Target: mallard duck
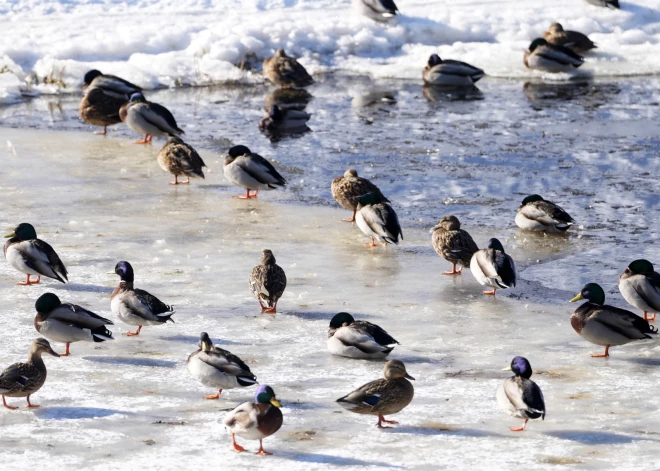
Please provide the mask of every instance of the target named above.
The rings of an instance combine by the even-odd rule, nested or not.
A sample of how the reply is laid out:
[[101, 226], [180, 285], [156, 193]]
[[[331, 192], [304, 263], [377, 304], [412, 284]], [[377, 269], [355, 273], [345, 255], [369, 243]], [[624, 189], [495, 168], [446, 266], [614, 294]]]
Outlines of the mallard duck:
[[497, 389], [496, 398], [500, 407], [510, 415], [518, 418], [525, 419], [523, 425], [519, 427], [510, 427], [510, 431], [524, 431], [528, 420], [540, 419], [544, 420], [546, 411], [543, 394], [540, 388], [535, 382], [530, 379], [533, 372], [529, 362], [525, 357], [516, 356], [511, 362], [510, 367], [504, 369], [504, 371], [513, 371], [515, 375], [505, 380]]
[[348, 313], [342, 312], [335, 315], [330, 321], [327, 344], [330, 353], [340, 356], [362, 359], [379, 359], [387, 356], [398, 342], [379, 326], [366, 321], [357, 321]]
[[[18, 285], [29, 285], [39, 283], [42, 275], [64, 283], [68, 282], [68, 271], [55, 251], [49, 244], [39, 239], [33, 226], [28, 223], [20, 223], [13, 232], [4, 236], [9, 239], [4, 246], [4, 255], [8, 262], [19, 271], [26, 274], [26, 281], [18, 283]], [[31, 281], [30, 276], [37, 276], [36, 281]]]
[[35, 304], [35, 308], [37, 312], [34, 322], [35, 327], [38, 332], [52, 341], [66, 343], [65, 353], [60, 356], [70, 356], [70, 344], [78, 341], [101, 342], [108, 340], [113, 340], [112, 334], [105, 325], [113, 325], [113, 322], [81, 307], [70, 303], [61, 303], [60, 299], [53, 293], [45, 293], [39, 297]]
[[239, 452], [247, 451], [243, 447], [237, 444], [235, 438], [236, 435], [249, 440], [260, 440], [260, 448], [257, 454], [262, 455], [269, 455], [273, 453], [266, 452], [263, 448], [262, 440], [278, 431], [281, 427], [283, 423], [283, 416], [280, 409], [281, 405], [277, 399], [273, 389], [267, 385], [261, 385], [256, 393], [254, 402], [247, 402], [240, 405], [226, 415], [223, 422], [231, 434], [233, 448]]
[[545, 33], [543, 37], [550, 44], [562, 46], [566, 47], [572, 50], [577, 54], [582, 54], [597, 47], [587, 36], [582, 33], [574, 31], [565, 31], [560, 23], [553, 23]]
[[378, 416], [377, 427], [383, 428], [383, 423], [396, 424], [399, 422], [386, 420], [384, 416], [398, 413], [411, 403], [414, 395], [413, 385], [407, 379], [414, 380], [407, 372], [404, 363], [398, 360], [389, 360], [384, 366], [384, 379], [377, 379], [364, 385], [347, 395], [337, 400], [340, 405], [351, 412]]
[[[660, 274], [654, 271], [654, 267], [649, 261], [641, 259], [633, 261], [624, 271], [619, 278], [618, 285], [619, 290], [626, 301], [633, 306], [642, 311], [645, 320], [654, 321], [657, 313], [660, 312]], [[648, 315], [653, 312], [653, 317]]]
[[357, 210], [359, 197], [368, 193], [376, 193], [384, 202], [390, 202], [384, 196], [378, 187], [365, 178], [359, 177], [356, 169], [348, 168], [342, 177], [338, 177], [333, 180], [331, 186], [331, 192], [334, 199], [345, 209], [353, 211], [353, 216], [349, 219], [343, 219], [343, 221], [350, 222], [354, 222]]
[[144, 138], [134, 142], [137, 144], [145, 144], [151, 142], [153, 136], [169, 136], [174, 137], [185, 133], [178, 126], [175, 119], [169, 110], [161, 105], [152, 102], [148, 102], [141, 93], [134, 93], [128, 102], [121, 106], [119, 113], [122, 121], [135, 131], [144, 135]]
[[304, 111], [300, 111], [292, 109], [281, 109], [278, 105], [273, 105], [270, 109], [268, 115], [260, 120], [259, 125], [260, 132], [293, 132], [302, 131], [307, 129], [306, 122], [311, 118], [311, 114]]
[[263, 63], [263, 73], [271, 82], [284, 88], [305, 87], [314, 83], [313, 79], [302, 65], [294, 58], [287, 56], [284, 49], [278, 49], [273, 56], [265, 59]]
[[[163, 170], [172, 174], [175, 178], [170, 184], [174, 185], [181, 184], [189, 184], [191, 177], [205, 178], [202, 168], [207, 166], [206, 165], [195, 149], [178, 137], [171, 137], [160, 151], [157, 157], [157, 161]], [[181, 182], [177, 181], [179, 176], [186, 176], [188, 180]]]
[[99, 70], [94, 69], [87, 72], [84, 77], [83, 89], [95, 88], [99, 88], [108, 93], [120, 98], [125, 98], [127, 101], [133, 93], [142, 93], [142, 88], [132, 83], [114, 75], [102, 74]]
[[559, 206], [552, 202], [543, 199], [541, 196], [534, 194], [524, 198], [517, 212], [515, 219], [516, 225], [522, 229], [532, 231], [557, 232], [566, 232], [575, 222], [571, 216]]
[[271, 250], [265, 249], [263, 252], [261, 263], [253, 268], [249, 278], [249, 286], [253, 295], [259, 302], [262, 312], [275, 313], [277, 304], [285, 289], [287, 282], [285, 272], [280, 266], [276, 264], [276, 260]]
[[118, 318], [127, 324], [139, 327], [135, 332], [126, 332], [126, 336], [135, 336], [139, 334], [143, 325], [161, 325], [169, 321], [174, 322], [171, 317], [175, 312], [174, 307], [165, 304], [157, 298], [144, 290], [134, 288], [134, 274], [132, 266], [126, 261], [119, 261], [112, 273], [120, 275], [120, 282], [111, 295], [111, 310]]
[[576, 302], [583, 299], [588, 300], [572, 314], [570, 319], [571, 325], [578, 334], [591, 343], [605, 347], [604, 353], [590, 355], [594, 357], [608, 357], [610, 346], [624, 345], [635, 340], [651, 339], [650, 335], [658, 332], [657, 328], [651, 326], [649, 322], [629, 311], [605, 304], [605, 293], [599, 285], [594, 283], [589, 283], [582, 288], [581, 292], [569, 302]]
[[[399, 223], [398, 216], [382, 194], [374, 193], [368, 193], [358, 198], [358, 203], [355, 221], [357, 225], [367, 236], [371, 237], [371, 242], [364, 246], [373, 247], [379, 245], [394, 244], [398, 244], [399, 238], [403, 241], [403, 236], [401, 227]], [[378, 244], [375, 243], [375, 239], [382, 241]]]
[[[442, 217], [437, 225], [432, 228], [432, 243], [433, 247], [438, 254], [452, 264], [452, 270], [443, 272], [443, 274], [450, 275], [454, 275], [462, 273], [462, 267], [469, 267], [474, 253], [478, 251], [478, 247], [468, 232], [462, 229], [460, 222], [454, 215], [448, 215]], [[457, 264], [461, 266], [461, 269], [456, 270]]]
[[[270, 162], [258, 154], [252, 152], [245, 146], [239, 145], [231, 148], [225, 158], [224, 162], [223, 171], [226, 178], [232, 183], [246, 190], [246, 195], [236, 197], [240, 199], [244, 199], [257, 198], [259, 190], [272, 190], [283, 187], [288, 183], [280, 174]], [[256, 192], [250, 195], [251, 190]]]
[[27, 363], [17, 363], [13, 364], [4, 370], [0, 376], [0, 393], [5, 408], [12, 409], [18, 409], [14, 406], [9, 406], [6, 402], [6, 397], [27, 397], [28, 408], [36, 408], [40, 405], [30, 403], [30, 396], [39, 390], [45, 382], [47, 375], [46, 366], [41, 357], [42, 353], [48, 353], [56, 357], [61, 356], [51, 349], [49, 342], [45, 339], [39, 338], [33, 341], [29, 354]]
[[620, 7], [619, 0], [585, 0], [589, 3], [597, 6], [610, 8], [613, 9], [619, 9]]
[[213, 344], [207, 332], [202, 332], [200, 336], [200, 348], [189, 356], [187, 362], [188, 373], [205, 386], [218, 389], [218, 394], [203, 396], [207, 399], [219, 399], [223, 389], [230, 389], [250, 386], [257, 383], [255, 375], [251, 372], [249, 367], [237, 356]]
[[430, 56], [423, 73], [423, 79], [426, 84], [437, 86], [462, 87], [469, 87], [485, 76], [485, 72], [482, 70], [464, 62], [448, 59], [442, 60], [436, 53]]
[[536, 38], [530, 45], [528, 51], [525, 51], [524, 58], [524, 63], [527, 68], [552, 73], [569, 72], [581, 66], [584, 62], [584, 58], [568, 48], [563, 46], [550, 44], [543, 38]]
[[493, 238], [489, 240], [487, 249], [482, 249], [475, 252], [471, 259], [470, 266], [471, 272], [479, 283], [483, 286], [494, 288], [490, 291], [484, 291], [483, 294], [491, 295], [495, 295], [497, 289], [504, 289], [515, 287], [517, 278], [514, 260], [505, 252], [501, 242], [497, 239]]
[[353, 0], [353, 3], [356, 9], [362, 14], [372, 19], [379, 21], [386, 21], [397, 15], [398, 9], [393, 0]]

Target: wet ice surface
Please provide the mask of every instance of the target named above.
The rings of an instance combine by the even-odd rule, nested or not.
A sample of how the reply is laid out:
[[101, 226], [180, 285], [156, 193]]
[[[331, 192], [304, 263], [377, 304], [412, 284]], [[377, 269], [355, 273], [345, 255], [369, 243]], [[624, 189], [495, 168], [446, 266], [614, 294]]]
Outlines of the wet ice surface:
[[[22, 277], [4, 262], [0, 263], [1, 330], [0, 366], [24, 360], [35, 331], [33, 302], [45, 289], [111, 318], [109, 294], [119, 280], [107, 274], [121, 258], [132, 262], [137, 285], [176, 307], [175, 324], [144, 328], [139, 338], [122, 337], [129, 327], [116, 320], [114, 342], [73, 345], [71, 358], [46, 358], [50, 379], [34, 398], [43, 408], [27, 412], [23, 399], [9, 399], [20, 411], [0, 411], [0, 460], [24, 466], [43, 458], [53, 470], [85, 465], [95, 469], [187, 469], [215, 466], [303, 470], [327, 468], [486, 469], [561, 469], [643, 469], [659, 459], [658, 343], [647, 341], [613, 349], [608, 361], [588, 357], [599, 349], [574, 333], [567, 319], [576, 306], [566, 303], [588, 280], [601, 283], [612, 305], [627, 307], [616, 289], [617, 277], [631, 259], [644, 257], [660, 264], [657, 244], [659, 79], [620, 80], [572, 84], [487, 80], [467, 97], [425, 93], [417, 83], [373, 82], [359, 78], [330, 77], [310, 90], [311, 134], [271, 142], [256, 130], [268, 89], [261, 87], [166, 90], [149, 94], [150, 99], [169, 107], [210, 168], [206, 180], [174, 188], [154, 160], [163, 140], [146, 147], [130, 143], [138, 137], [122, 125], [113, 127], [105, 139], [77, 120], [76, 97], [47, 97], [0, 109], [3, 177], [0, 181], [0, 227], [7, 231], [23, 220], [34, 223], [39, 235], [54, 246], [71, 272], [69, 285], [46, 281], [39, 287], [15, 287]], [[272, 385], [282, 401], [286, 424], [264, 444], [275, 456], [236, 455], [220, 422], [225, 411], [252, 397], [255, 388], [225, 391], [220, 402], [201, 399], [211, 392], [189, 377], [184, 365], [202, 330], [248, 363], [261, 382]], [[391, 356], [404, 361], [415, 380], [416, 399], [395, 418], [402, 424], [390, 430], [376, 430], [373, 417], [353, 415], [334, 405], [334, 400], [382, 373], [382, 363], [331, 357], [325, 350], [327, 325], [333, 314], [343, 310], [382, 326], [401, 342]], [[456, 214], [481, 246], [496, 235], [519, 265], [520, 286], [495, 298], [485, 297], [469, 273], [453, 279], [439, 274], [449, 266], [432, 251], [428, 229], [447, 213]], [[350, 165], [375, 182], [394, 203], [406, 238], [401, 246], [367, 250], [360, 230], [339, 220], [349, 215], [330, 198], [329, 183]], [[545, 396], [549, 415], [520, 435], [507, 430], [520, 422], [498, 410], [493, 393], [507, 373], [501, 371], [515, 354], [528, 357]], [[222, 175], [222, 151], [239, 142], [273, 160], [290, 183], [286, 191], [264, 193], [255, 201], [238, 201]], [[563, 205], [581, 225], [567, 237], [545, 237], [520, 233], [512, 221], [521, 198], [534, 191]], [[263, 248], [271, 248], [290, 280], [276, 316], [261, 315], [246, 282]], [[259, 445], [243, 441], [251, 452]]]

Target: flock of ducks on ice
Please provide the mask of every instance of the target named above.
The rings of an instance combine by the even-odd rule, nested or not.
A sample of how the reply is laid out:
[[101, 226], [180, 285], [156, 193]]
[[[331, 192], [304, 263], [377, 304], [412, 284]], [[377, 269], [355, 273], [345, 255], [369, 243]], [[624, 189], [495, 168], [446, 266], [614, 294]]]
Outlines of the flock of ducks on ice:
[[[204, 162], [194, 148], [179, 138], [183, 133], [172, 114], [163, 106], [146, 100], [140, 87], [118, 77], [92, 70], [84, 76], [84, 96], [79, 107], [83, 121], [105, 127], [122, 122], [144, 137], [136, 143], [148, 144], [154, 135], [170, 137], [156, 158], [161, 167], [175, 177], [171, 184], [188, 184], [191, 177], [204, 178]], [[642, 318], [632, 312], [605, 304], [604, 290], [596, 283], [587, 284], [571, 302], [586, 300], [569, 319], [574, 330], [586, 340], [606, 349], [593, 357], [608, 357], [610, 347], [648, 338], [658, 330], [649, 323], [660, 309], [660, 276], [648, 260], [635, 260], [623, 271], [617, 284], [627, 303], [644, 313]], [[27, 397], [28, 407], [37, 407], [29, 398], [42, 387], [46, 379], [46, 367], [41, 357], [44, 352], [58, 357], [70, 355], [70, 344], [81, 341], [98, 342], [114, 339], [107, 326], [114, 323], [76, 304], [62, 303], [54, 293], [45, 293], [36, 300], [35, 329], [46, 338], [66, 345], [64, 354], [57, 354], [44, 337], [33, 341], [27, 362], [12, 364], [0, 376], [0, 393], [5, 408], [17, 409], [6, 402], [6, 397]], [[432, 245], [436, 252], [453, 266], [445, 275], [459, 275], [466, 266], [479, 284], [490, 289], [483, 294], [495, 296], [497, 290], [516, 286], [516, 265], [499, 240], [491, 238], [486, 248], [480, 249], [455, 216], [447, 214], [432, 230]], [[333, 198], [353, 215], [344, 221], [353, 222], [371, 239], [367, 246], [397, 244], [404, 237], [396, 213], [379, 188], [350, 168], [330, 184]], [[338, 399], [337, 403], [351, 412], [378, 416], [378, 427], [395, 422], [384, 418], [404, 409], [414, 397], [413, 379], [399, 359], [386, 361], [383, 376]], [[256, 385], [257, 378], [239, 357], [213, 344], [207, 332], [201, 333], [199, 348], [187, 359], [187, 371], [202, 384], [218, 392], [204, 398], [217, 400], [223, 390]], [[38, 284], [42, 276], [66, 283], [68, 271], [52, 246], [38, 238], [32, 224], [22, 223], [14, 229], [4, 247], [4, 255], [9, 264], [27, 277], [20, 285]], [[170, 321], [175, 309], [148, 292], [134, 286], [134, 269], [128, 261], [119, 261], [112, 272], [121, 280], [111, 296], [111, 311], [120, 321], [138, 328], [127, 336], [138, 336], [143, 326], [161, 325]], [[381, 359], [387, 357], [398, 343], [386, 330], [372, 323], [355, 319], [344, 311], [334, 316], [329, 323], [327, 346], [331, 354], [358, 359]], [[259, 454], [270, 454], [263, 449], [262, 439], [275, 433], [284, 422], [279, 403], [271, 386], [260, 385], [252, 402], [243, 403], [225, 416], [224, 423], [230, 432], [234, 450], [245, 451], [235, 437], [260, 441]], [[580, 66], [583, 61], [580, 55], [596, 47], [585, 35], [564, 29], [556, 22], [543, 37], [534, 40], [525, 55], [525, 66], [555, 73]], [[509, 368], [515, 374], [502, 383], [495, 394], [499, 405], [512, 416], [525, 420], [523, 425], [510, 430], [523, 431], [529, 419], [543, 419], [546, 411], [542, 390], [530, 378], [533, 371], [527, 358], [514, 357]], [[228, 150], [224, 163], [224, 176], [245, 191], [244, 199], [256, 198], [259, 190], [271, 190], [285, 186], [287, 182], [269, 161], [240, 144]], [[515, 217], [515, 223], [523, 230], [564, 233], [576, 223], [561, 207], [534, 194], [523, 199]], [[249, 288], [263, 312], [276, 313], [277, 304], [286, 287], [286, 276], [270, 250], [263, 250], [262, 261], [249, 274]], [[424, 81], [432, 85], [455, 86], [472, 85], [485, 75], [482, 70], [462, 62], [442, 59], [433, 54], [423, 74]], [[263, 74], [273, 83], [288, 90], [304, 87], [314, 82], [303, 66], [280, 49], [263, 63]], [[309, 114], [273, 105], [259, 126], [262, 131], [303, 126]], [[368, 9], [384, 17], [398, 12], [392, 0], [358, 0]], [[587, 0], [591, 3], [618, 8], [617, 0]]]

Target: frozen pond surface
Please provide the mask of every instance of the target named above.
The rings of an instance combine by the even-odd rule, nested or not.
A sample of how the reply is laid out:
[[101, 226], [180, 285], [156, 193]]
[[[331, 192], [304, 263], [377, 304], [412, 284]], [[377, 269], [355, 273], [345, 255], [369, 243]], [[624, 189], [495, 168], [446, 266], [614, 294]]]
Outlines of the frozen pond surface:
[[[70, 285], [47, 281], [36, 287], [14, 286], [22, 277], [3, 260], [0, 264], [1, 367], [25, 359], [34, 331], [34, 301], [46, 289], [111, 319], [109, 294], [119, 279], [106, 273], [122, 258], [134, 264], [137, 285], [176, 307], [175, 324], [144, 328], [139, 338], [120, 336], [130, 328], [115, 319], [115, 342], [73, 345], [71, 358], [46, 358], [50, 378], [34, 398], [43, 408], [28, 412], [22, 399], [9, 399], [20, 411], [0, 410], [0, 461], [21, 470], [48, 459], [48, 469], [191, 469], [195, 468], [342, 469], [652, 469], [660, 460], [660, 406], [659, 387], [660, 344], [651, 340], [613, 349], [609, 360], [589, 358], [599, 348], [579, 338], [567, 321], [575, 306], [567, 303], [587, 281], [601, 283], [612, 305], [627, 307], [615, 286], [619, 274], [631, 260], [643, 257], [660, 264], [657, 241], [660, 185], [658, 177], [660, 79], [654, 78], [562, 84], [485, 79], [480, 91], [464, 96], [435, 95], [410, 82], [373, 82], [357, 77], [329, 77], [311, 90], [312, 133], [272, 143], [256, 130], [268, 90], [262, 86], [168, 90], [150, 93], [148, 98], [169, 107], [210, 168], [206, 180], [174, 188], [154, 159], [164, 140], [145, 147], [130, 143], [138, 137], [123, 125], [113, 127], [105, 139], [77, 120], [77, 97], [45, 97], [0, 109], [2, 176], [0, 180], [0, 226], [6, 232], [22, 221], [33, 222], [40, 237], [54, 246], [70, 270]], [[261, 383], [272, 385], [283, 403], [284, 427], [264, 444], [274, 457], [235, 453], [220, 421], [225, 411], [251, 398], [255, 388], [225, 391], [219, 401], [202, 400], [209, 391], [187, 375], [185, 359], [196, 347], [199, 331], [207, 331], [218, 344], [245, 359]], [[390, 356], [404, 361], [415, 380], [415, 400], [395, 418], [402, 424], [390, 430], [378, 430], [372, 417], [349, 414], [333, 401], [382, 373], [382, 363], [330, 357], [325, 346], [329, 318], [343, 310], [382, 326], [401, 342]], [[498, 237], [519, 265], [520, 286], [493, 299], [484, 295], [469, 273], [453, 278], [440, 275], [449, 265], [432, 251], [428, 229], [445, 213], [456, 214], [482, 247], [490, 237]], [[401, 246], [367, 250], [362, 232], [340, 220], [349, 215], [330, 198], [329, 184], [350, 165], [375, 182], [392, 201], [402, 221], [405, 240]], [[507, 427], [520, 424], [496, 408], [495, 389], [509, 374], [501, 371], [516, 354], [528, 357], [546, 397], [547, 420], [530, 423], [525, 434], [510, 433]], [[222, 154], [231, 144], [242, 144], [273, 160], [290, 183], [286, 191], [266, 193], [249, 202], [233, 199], [241, 192], [222, 177]], [[518, 204], [529, 193], [539, 193], [566, 208], [581, 226], [565, 238], [524, 234], [512, 223]], [[246, 281], [263, 248], [271, 248], [290, 280], [276, 316], [260, 314]], [[242, 443], [255, 452], [256, 442]]]

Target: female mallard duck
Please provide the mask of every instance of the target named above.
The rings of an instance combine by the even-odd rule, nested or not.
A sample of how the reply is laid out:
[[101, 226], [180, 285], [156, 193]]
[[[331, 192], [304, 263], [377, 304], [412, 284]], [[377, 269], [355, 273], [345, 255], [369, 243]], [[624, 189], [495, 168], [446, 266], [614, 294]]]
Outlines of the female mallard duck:
[[274, 104], [270, 109], [267, 116], [261, 119], [259, 123], [259, 131], [272, 133], [283, 132], [295, 132], [307, 130], [306, 122], [311, 118], [311, 114], [306, 112], [293, 109], [283, 109]]
[[[478, 251], [478, 247], [468, 232], [461, 229], [461, 225], [458, 219], [452, 215], [448, 215], [442, 217], [437, 225], [432, 228], [432, 243], [433, 247], [438, 254], [452, 264], [452, 270], [443, 272], [443, 274], [450, 275], [462, 274], [462, 267], [469, 267], [474, 253]], [[462, 266], [460, 270], [456, 270], [457, 264]]]
[[349, 313], [343, 312], [335, 315], [330, 322], [327, 342], [328, 350], [335, 355], [360, 359], [379, 359], [387, 356], [398, 342], [379, 326], [366, 321], [356, 321]]
[[255, 402], [247, 402], [240, 405], [226, 415], [223, 422], [229, 430], [231, 434], [233, 448], [238, 452], [242, 452], [246, 451], [243, 447], [237, 444], [235, 438], [236, 435], [249, 440], [260, 440], [260, 448], [257, 454], [262, 455], [269, 455], [273, 453], [266, 452], [263, 448], [262, 440], [278, 431], [281, 427], [283, 423], [283, 416], [280, 409], [281, 405], [277, 399], [273, 389], [267, 385], [261, 385], [255, 395]]
[[249, 278], [249, 286], [253, 295], [259, 302], [262, 312], [275, 313], [277, 304], [285, 289], [287, 282], [285, 272], [280, 266], [276, 264], [276, 260], [271, 250], [266, 249], [263, 252], [261, 264], [254, 267]]
[[[17, 284], [21, 285], [39, 284], [42, 275], [66, 283], [68, 279], [68, 271], [57, 254], [51, 246], [37, 237], [34, 227], [28, 223], [20, 223], [13, 232], [5, 236], [8, 240], [4, 246], [4, 256], [13, 267], [27, 276], [26, 281]], [[30, 276], [37, 276], [37, 281], [31, 281]]]
[[53, 351], [48, 341], [42, 338], [38, 338], [33, 341], [29, 354], [27, 363], [17, 363], [13, 364], [4, 370], [0, 376], [0, 393], [5, 408], [12, 409], [18, 409], [14, 406], [9, 406], [6, 402], [6, 397], [27, 397], [28, 408], [36, 408], [40, 406], [30, 402], [30, 396], [39, 390], [45, 382], [47, 375], [46, 365], [41, 357], [42, 353], [48, 353], [56, 357], [61, 356]]
[[37, 314], [34, 320], [34, 324], [37, 331], [52, 341], [66, 343], [66, 352], [60, 356], [70, 356], [70, 343], [81, 341], [94, 342], [102, 342], [108, 340], [113, 340], [112, 334], [105, 326], [114, 324], [113, 322], [81, 307], [70, 303], [61, 303], [60, 299], [53, 293], [46, 293], [39, 297], [35, 304]]
[[566, 47], [572, 50], [577, 54], [583, 54], [597, 47], [587, 36], [582, 33], [574, 31], [565, 31], [560, 23], [553, 23], [544, 34], [544, 39], [546, 39], [549, 44], [557, 45]]
[[353, 0], [354, 7], [362, 14], [377, 21], [386, 21], [396, 16], [398, 12], [398, 8], [393, 0]]
[[505, 252], [501, 242], [497, 239], [493, 238], [489, 240], [487, 249], [478, 250], [472, 257], [470, 264], [471, 272], [479, 283], [483, 286], [494, 288], [490, 291], [484, 291], [483, 294], [491, 295], [495, 295], [497, 289], [504, 289], [515, 287], [517, 278], [514, 260]]
[[[230, 148], [224, 162], [223, 171], [226, 178], [232, 183], [246, 190], [246, 195], [236, 197], [240, 199], [245, 199], [256, 198], [259, 190], [272, 190], [283, 187], [288, 183], [280, 174], [270, 162], [258, 154], [252, 152], [245, 146], [240, 145]], [[251, 190], [256, 192], [252, 195], [250, 193]]]
[[378, 422], [377, 427], [384, 428], [382, 423], [397, 424], [398, 422], [385, 419], [384, 415], [391, 415], [399, 412], [411, 403], [414, 395], [414, 387], [407, 379], [415, 380], [407, 373], [404, 363], [398, 360], [389, 360], [384, 366], [384, 378], [372, 381], [364, 385], [347, 395], [337, 400], [340, 405], [351, 412], [378, 416]]
[[584, 299], [588, 300], [572, 314], [570, 319], [571, 325], [578, 334], [591, 343], [605, 347], [604, 353], [590, 355], [594, 357], [608, 357], [610, 346], [624, 345], [635, 340], [641, 340], [653, 338], [648, 335], [658, 333], [658, 329], [652, 326], [645, 320], [629, 311], [604, 304], [605, 300], [605, 293], [599, 285], [594, 283], [586, 284], [579, 294], [569, 301], [574, 302]]
[[[642, 311], [645, 320], [654, 321], [656, 313], [660, 312], [660, 274], [654, 271], [654, 266], [648, 261], [643, 259], [634, 261], [626, 268], [619, 278], [618, 286], [619, 290], [626, 301], [633, 306]], [[653, 312], [653, 317], [648, 315]]]
[[375, 193], [386, 202], [390, 202], [383, 195], [379, 188], [368, 180], [358, 176], [356, 169], [348, 168], [342, 177], [338, 177], [333, 180], [331, 186], [331, 192], [334, 199], [345, 209], [353, 211], [353, 216], [349, 219], [345, 219], [342, 221], [350, 222], [354, 222], [357, 210], [359, 197], [368, 193]]
[[510, 431], [524, 431], [528, 420], [540, 419], [544, 420], [546, 411], [543, 394], [540, 388], [535, 382], [530, 379], [533, 373], [529, 361], [523, 357], [518, 356], [512, 359], [510, 367], [503, 369], [506, 371], [513, 371], [515, 375], [505, 380], [498, 388], [496, 394], [497, 401], [501, 408], [513, 417], [524, 419], [523, 425], [519, 427], [510, 427]]
[[[358, 203], [356, 215], [356, 223], [363, 233], [371, 238], [371, 242], [364, 246], [373, 247], [379, 245], [394, 244], [398, 244], [399, 238], [403, 240], [402, 230], [397, 215], [393, 209], [388, 203], [385, 197], [380, 194], [371, 192], [358, 198]], [[375, 239], [382, 241], [378, 244], [375, 243]]]
[[187, 369], [190, 374], [205, 386], [218, 389], [218, 393], [214, 395], [206, 395], [204, 399], [219, 399], [223, 389], [230, 389], [250, 386], [257, 383], [255, 375], [251, 372], [249, 367], [239, 358], [231, 353], [214, 345], [206, 332], [202, 332], [200, 336], [200, 349], [192, 353], [187, 360]]
[[284, 49], [278, 49], [273, 56], [265, 59], [263, 63], [263, 74], [273, 83], [283, 88], [305, 87], [314, 83], [313, 79], [302, 65], [294, 58], [287, 56]]
[[[157, 157], [157, 161], [163, 170], [172, 174], [175, 178], [170, 184], [174, 185], [181, 184], [189, 184], [191, 177], [205, 178], [202, 168], [206, 166], [204, 162], [195, 149], [178, 137], [171, 137], [160, 151]], [[188, 180], [181, 182], [177, 181], [179, 176], [186, 176]]]
[[610, 8], [613, 9], [619, 9], [620, 7], [619, 0], [585, 0], [589, 3], [597, 6]]
[[448, 59], [442, 60], [436, 53], [430, 56], [423, 73], [423, 79], [426, 84], [437, 86], [460, 87], [467, 87], [471, 86], [485, 76], [484, 71], [464, 62]]
[[569, 72], [579, 67], [584, 63], [584, 59], [572, 50], [564, 46], [549, 44], [544, 38], [536, 38], [530, 45], [528, 51], [525, 51], [524, 58], [524, 63], [527, 68], [552, 73]]
[[126, 332], [126, 336], [137, 336], [144, 325], [164, 325], [167, 321], [174, 322], [171, 317], [175, 312], [172, 306], [167, 305], [151, 294], [143, 290], [134, 288], [134, 272], [129, 262], [120, 261], [112, 272], [120, 276], [120, 282], [111, 295], [111, 310], [118, 318], [127, 324], [139, 327], [135, 332]]
[[541, 196], [534, 194], [524, 198], [517, 212], [515, 219], [516, 225], [522, 229], [532, 231], [557, 232], [566, 232], [575, 222], [571, 216], [559, 206], [549, 201], [543, 199]]
[[119, 113], [121, 120], [125, 123], [132, 129], [140, 134], [144, 134], [144, 138], [134, 142], [137, 144], [145, 144], [151, 142], [153, 136], [169, 136], [174, 137], [185, 133], [179, 128], [175, 119], [168, 109], [156, 103], [148, 102], [141, 93], [134, 93], [128, 102], [121, 106]]

